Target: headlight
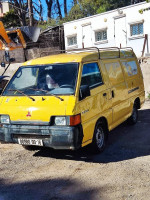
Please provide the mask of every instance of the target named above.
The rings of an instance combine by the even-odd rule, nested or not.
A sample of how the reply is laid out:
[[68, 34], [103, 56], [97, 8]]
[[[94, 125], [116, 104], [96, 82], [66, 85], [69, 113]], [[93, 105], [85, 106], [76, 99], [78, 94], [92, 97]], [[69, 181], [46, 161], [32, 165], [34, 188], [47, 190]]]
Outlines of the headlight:
[[8, 115], [1, 115], [0, 118], [0, 122], [3, 124], [9, 124], [10, 123], [10, 119]]
[[55, 117], [55, 125], [67, 125], [66, 117]]
[[71, 126], [75, 126], [81, 123], [81, 115], [79, 114], [71, 116], [56, 116], [54, 119], [54, 124], [57, 125], [63, 125], [66, 126], [64, 125]]

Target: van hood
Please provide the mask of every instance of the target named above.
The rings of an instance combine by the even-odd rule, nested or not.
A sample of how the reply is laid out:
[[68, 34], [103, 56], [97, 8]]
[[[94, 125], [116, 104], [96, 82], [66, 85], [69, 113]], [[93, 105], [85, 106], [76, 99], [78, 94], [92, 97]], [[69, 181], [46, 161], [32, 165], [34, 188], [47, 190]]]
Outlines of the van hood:
[[[13, 121], [28, 121], [49, 122], [51, 117], [51, 116], [55, 116], [72, 115], [73, 110], [75, 103], [75, 97], [73, 96], [61, 96], [61, 98], [65, 100], [64, 101], [52, 96], [34, 96], [35, 101], [33, 101], [27, 97], [20, 96], [10, 97], [5, 97], [5, 96], [0, 98], [0, 114], [5, 114], [10, 116], [10, 120]], [[69, 112], [66, 113], [67, 107], [69, 104]]]

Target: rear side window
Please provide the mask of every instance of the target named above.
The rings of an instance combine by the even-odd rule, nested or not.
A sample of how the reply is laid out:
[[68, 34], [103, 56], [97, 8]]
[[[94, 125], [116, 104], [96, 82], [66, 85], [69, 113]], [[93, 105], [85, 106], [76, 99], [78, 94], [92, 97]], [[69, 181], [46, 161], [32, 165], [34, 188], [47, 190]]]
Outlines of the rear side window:
[[131, 61], [129, 62], [122, 62], [123, 67], [127, 75], [130, 77], [137, 74], [138, 72], [137, 65], [135, 61]]
[[101, 75], [98, 64], [96, 63], [87, 63], [89, 64], [84, 64], [83, 67], [81, 82], [81, 85], [89, 85], [89, 86], [91, 89], [96, 87], [102, 84], [102, 82], [103, 84]]
[[123, 72], [119, 62], [115, 62], [113, 63], [109, 63], [105, 64], [106, 69], [109, 77], [109, 79], [112, 85], [117, 85], [119, 83], [123, 82], [124, 80]]

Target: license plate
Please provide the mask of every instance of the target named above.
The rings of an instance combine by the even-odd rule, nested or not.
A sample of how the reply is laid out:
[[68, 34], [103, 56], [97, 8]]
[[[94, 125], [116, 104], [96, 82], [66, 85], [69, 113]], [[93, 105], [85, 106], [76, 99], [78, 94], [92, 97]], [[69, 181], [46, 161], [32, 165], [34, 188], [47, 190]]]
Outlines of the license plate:
[[32, 145], [39, 146], [43, 146], [43, 143], [41, 139], [30, 139], [22, 138], [18, 138], [18, 143], [22, 145]]

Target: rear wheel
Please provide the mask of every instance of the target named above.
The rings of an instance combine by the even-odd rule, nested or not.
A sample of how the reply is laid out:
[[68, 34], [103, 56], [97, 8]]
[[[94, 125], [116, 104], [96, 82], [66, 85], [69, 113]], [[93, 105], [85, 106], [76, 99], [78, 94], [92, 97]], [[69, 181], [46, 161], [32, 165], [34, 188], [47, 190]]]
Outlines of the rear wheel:
[[131, 125], [133, 125], [137, 123], [138, 117], [138, 110], [135, 104], [133, 107], [133, 110], [131, 115], [128, 119], [128, 123]]
[[99, 153], [103, 151], [106, 145], [107, 134], [106, 129], [104, 125], [105, 124], [103, 124], [99, 121], [98, 121], [95, 127], [93, 139], [92, 145], [92, 149], [94, 152], [95, 153]]

